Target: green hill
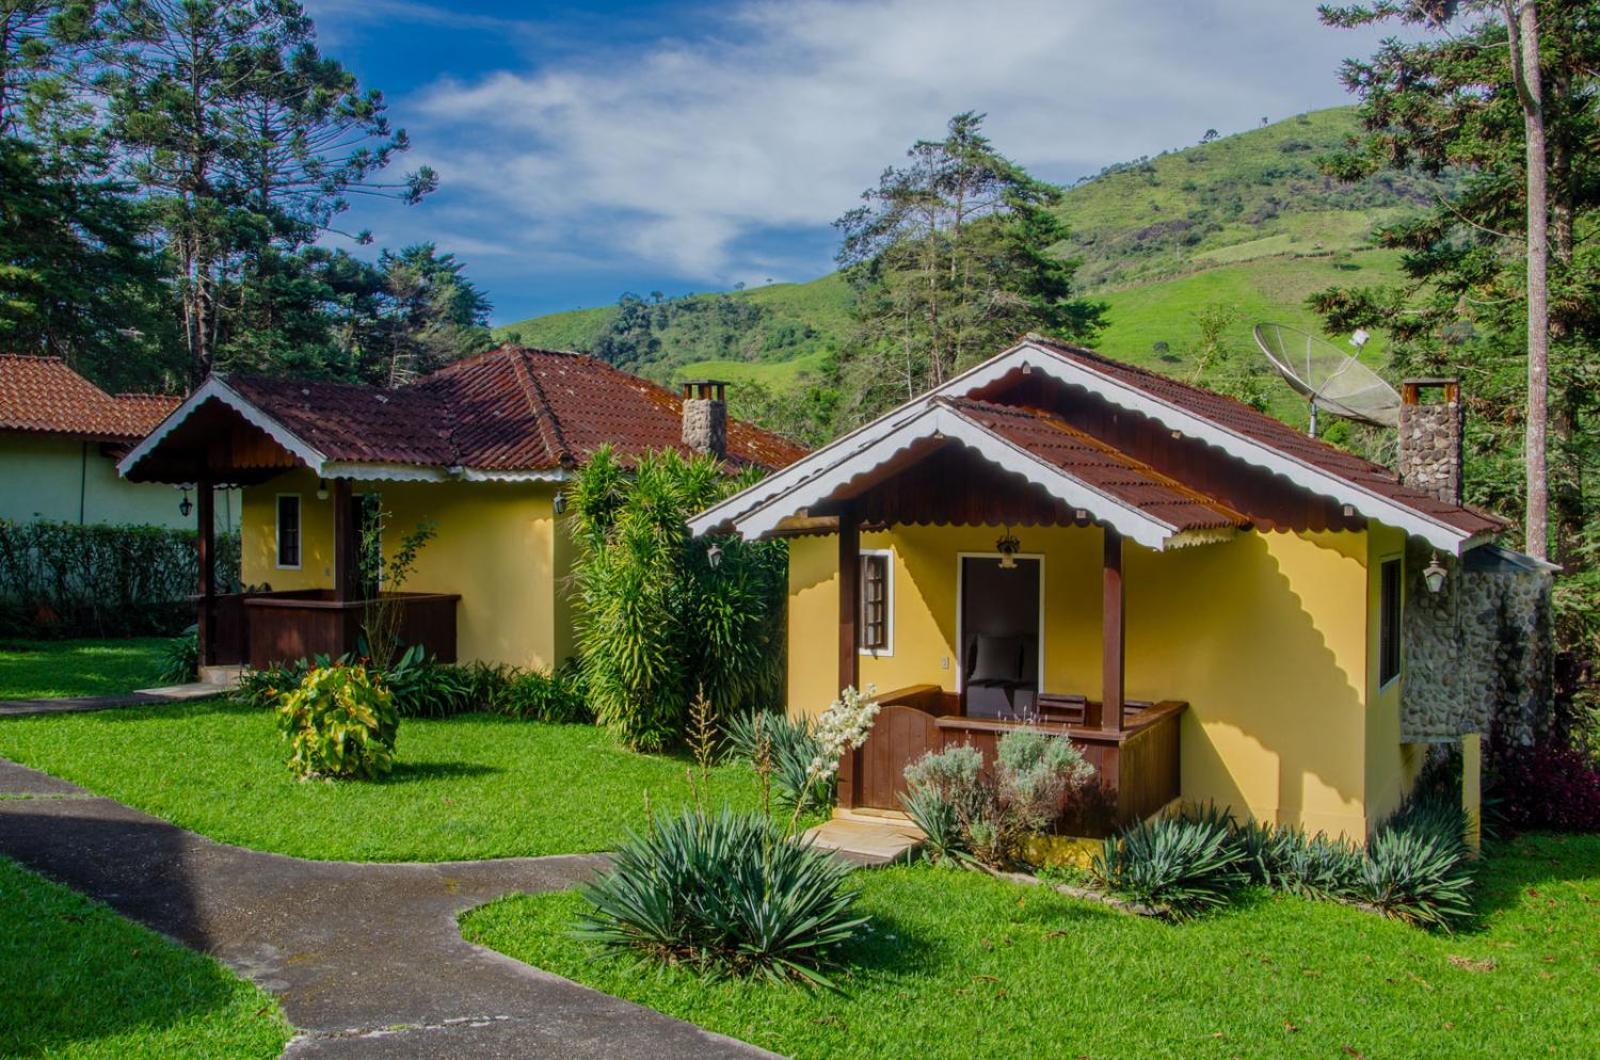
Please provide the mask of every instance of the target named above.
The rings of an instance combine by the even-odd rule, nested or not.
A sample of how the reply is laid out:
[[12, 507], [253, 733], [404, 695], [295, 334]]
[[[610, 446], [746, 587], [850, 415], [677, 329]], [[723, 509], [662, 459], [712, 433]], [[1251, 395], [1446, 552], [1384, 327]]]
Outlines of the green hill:
[[[1320, 175], [1315, 160], [1358, 129], [1353, 109], [1337, 108], [1293, 117], [1261, 128], [1113, 167], [1066, 190], [1060, 209], [1073, 234], [1059, 251], [1080, 260], [1079, 283], [1083, 293], [1108, 303], [1108, 326], [1095, 344], [1107, 354], [1183, 377], [1189, 374], [1202, 334], [1201, 315], [1224, 322], [1220, 343], [1249, 355], [1253, 323], [1268, 319], [1316, 331], [1318, 321], [1304, 306], [1307, 295], [1337, 283], [1377, 284], [1397, 277], [1398, 255], [1369, 248], [1373, 228], [1430, 202], [1447, 190], [1442, 184], [1386, 173], [1347, 186]], [[649, 305], [650, 321], [616, 342], [620, 310], [613, 306], [552, 314], [496, 329], [531, 344], [623, 354], [618, 363], [663, 382], [700, 374], [787, 390], [821, 369], [849, 331], [849, 290], [837, 273], [815, 281], [680, 298]], [[1304, 417], [1297, 401], [1287, 397], [1273, 409], [1290, 420]], [[1381, 364], [1385, 348], [1380, 335], [1366, 350], [1366, 358]]]

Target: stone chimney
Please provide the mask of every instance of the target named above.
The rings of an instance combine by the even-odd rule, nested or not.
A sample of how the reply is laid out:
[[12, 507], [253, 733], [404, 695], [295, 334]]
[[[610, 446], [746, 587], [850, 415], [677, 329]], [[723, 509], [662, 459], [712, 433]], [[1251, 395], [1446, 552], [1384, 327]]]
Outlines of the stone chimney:
[[1414, 378], [1403, 381], [1401, 388], [1397, 469], [1401, 482], [1448, 503], [1460, 505], [1462, 492], [1462, 445], [1463, 423], [1458, 380], [1441, 378]]
[[695, 452], [712, 455], [720, 460], [726, 456], [727, 410], [725, 395], [726, 382], [713, 380], [693, 380], [682, 383], [682, 442]]

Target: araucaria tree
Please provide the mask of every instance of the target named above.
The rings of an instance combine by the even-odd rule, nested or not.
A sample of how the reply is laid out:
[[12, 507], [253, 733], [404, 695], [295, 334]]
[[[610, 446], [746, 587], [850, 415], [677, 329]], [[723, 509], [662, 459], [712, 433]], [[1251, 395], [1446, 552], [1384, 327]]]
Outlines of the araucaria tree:
[[578, 598], [578, 640], [590, 701], [597, 718], [632, 748], [653, 751], [682, 741], [689, 703], [701, 692], [720, 716], [772, 703], [781, 688], [783, 602], [786, 586], [786, 550], [781, 543], [717, 539], [714, 544], [689, 538], [685, 519], [751, 481], [726, 475], [720, 463], [708, 457], [685, 458], [672, 451], [646, 456], [629, 469], [605, 446], [578, 473], [570, 491], [575, 552], [573, 575]]
[[876, 187], [863, 192], [863, 204], [834, 222], [844, 237], [838, 258], [855, 290], [858, 331], [844, 381], [860, 404], [846, 413], [859, 420], [925, 391], [1032, 329], [1071, 339], [1088, 339], [1100, 327], [1101, 306], [1071, 297], [1076, 264], [1051, 252], [1067, 236], [1067, 227], [1054, 211], [1062, 196], [1059, 188], [1035, 179], [999, 153], [981, 133], [983, 116], [969, 112], [951, 118], [944, 140], [918, 142], [909, 150], [907, 166], [885, 169]]
[[1394, 329], [1401, 371], [1449, 371], [1465, 377], [1480, 414], [1472, 425], [1478, 454], [1495, 472], [1473, 478], [1492, 485], [1477, 498], [1522, 519], [1527, 552], [1570, 562], [1582, 548], [1587, 516], [1583, 482], [1596, 466], [1592, 427], [1598, 401], [1594, 349], [1600, 337], [1599, 261], [1581, 235], [1593, 228], [1600, 199], [1600, 169], [1592, 147], [1600, 133], [1596, 72], [1600, 70], [1600, 21], [1585, 0], [1382, 1], [1370, 5], [1321, 8], [1325, 23], [1347, 27], [1393, 22], [1411, 26], [1409, 39], [1391, 38], [1369, 59], [1346, 62], [1343, 79], [1359, 96], [1367, 135], [1330, 163], [1339, 175], [1356, 176], [1383, 165], [1462, 174], [1461, 192], [1423, 217], [1380, 231], [1380, 242], [1404, 250], [1408, 283], [1403, 289], [1325, 292], [1316, 302], [1334, 324], [1381, 323]]
[[1333, 173], [1354, 177], [1384, 166], [1461, 174], [1459, 192], [1422, 217], [1379, 230], [1380, 243], [1402, 250], [1406, 283], [1397, 288], [1332, 289], [1312, 299], [1335, 328], [1380, 324], [1392, 329], [1398, 373], [1460, 375], [1466, 384], [1468, 486], [1470, 498], [1522, 521], [1527, 551], [1543, 557], [1548, 549], [1566, 569], [1556, 592], [1568, 693], [1595, 655], [1600, 629], [1600, 531], [1593, 482], [1600, 465], [1600, 245], [1593, 239], [1600, 222], [1600, 23], [1593, 0], [1381, 0], [1367, 5], [1321, 8], [1325, 23], [1346, 27], [1400, 22], [1409, 33], [1387, 40], [1371, 58], [1346, 62], [1343, 80], [1359, 97], [1366, 134], [1328, 162]]
[[252, 281], [273, 254], [296, 251], [329, 228], [354, 194], [389, 194], [414, 203], [435, 186], [435, 175], [425, 168], [387, 184], [378, 175], [407, 144], [404, 133], [390, 130], [381, 93], [362, 90], [351, 73], [316, 48], [311, 20], [293, 0], [130, 0], [107, 8], [98, 85], [108, 104], [110, 130], [126, 175], [143, 190], [174, 265], [181, 306], [181, 325], [195, 378], [207, 373], [229, 334], [230, 319], [252, 296]]

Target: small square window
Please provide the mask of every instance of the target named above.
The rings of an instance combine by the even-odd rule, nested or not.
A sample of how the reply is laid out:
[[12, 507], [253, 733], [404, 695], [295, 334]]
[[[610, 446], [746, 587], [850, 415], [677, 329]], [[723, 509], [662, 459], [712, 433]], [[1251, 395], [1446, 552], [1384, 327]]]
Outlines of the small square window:
[[302, 563], [301, 540], [301, 497], [297, 494], [278, 495], [276, 525], [277, 567], [281, 569], [299, 569]]
[[1380, 572], [1379, 685], [1386, 685], [1401, 673], [1401, 638], [1402, 560], [1396, 558], [1382, 562]]

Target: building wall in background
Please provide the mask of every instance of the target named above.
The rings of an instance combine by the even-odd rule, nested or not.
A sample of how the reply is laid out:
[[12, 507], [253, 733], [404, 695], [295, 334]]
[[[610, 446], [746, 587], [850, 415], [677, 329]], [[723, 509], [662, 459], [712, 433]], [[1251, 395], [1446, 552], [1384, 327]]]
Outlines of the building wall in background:
[[[115, 461], [101, 452], [99, 443], [68, 438], [0, 431], [0, 518], [20, 522], [40, 520], [74, 523], [135, 524], [184, 529], [195, 527], [194, 515], [183, 517], [178, 510], [182, 494], [176, 487], [158, 484], [131, 483], [118, 477]], [[219, 491], [215, 502], [218, 531], [238, 529], [240, 491]]]

